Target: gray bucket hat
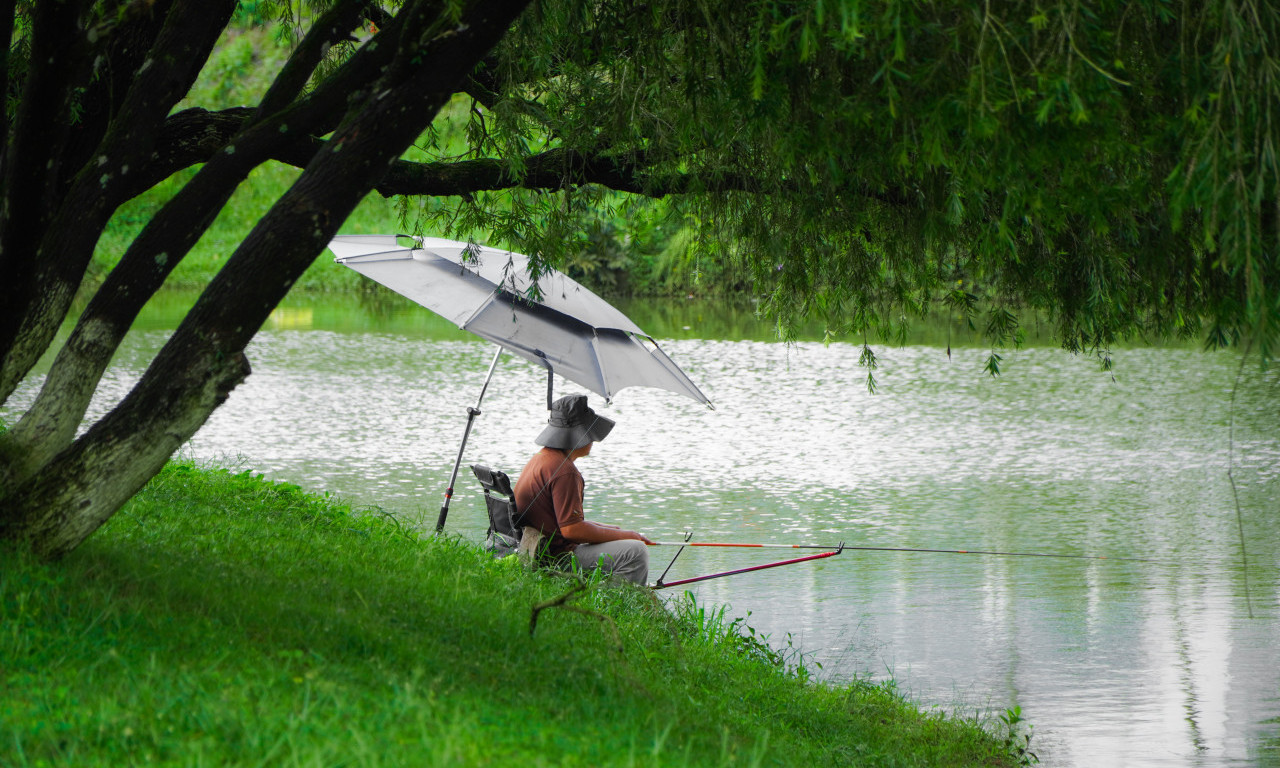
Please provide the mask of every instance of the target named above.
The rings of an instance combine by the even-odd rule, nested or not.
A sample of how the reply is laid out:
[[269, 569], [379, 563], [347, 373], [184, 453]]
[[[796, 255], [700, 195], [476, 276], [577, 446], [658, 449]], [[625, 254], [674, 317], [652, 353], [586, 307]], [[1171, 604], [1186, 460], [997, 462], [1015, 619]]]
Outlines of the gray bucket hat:
[[537, 444], [560, 450], [571, 451], [591, 443], [604, 439], [615, 425], [615, 421], [599, 415], [588, 406], [587, 395], [568, 395], [554, 401], [549, 412], [548, 424], [535, 440]]

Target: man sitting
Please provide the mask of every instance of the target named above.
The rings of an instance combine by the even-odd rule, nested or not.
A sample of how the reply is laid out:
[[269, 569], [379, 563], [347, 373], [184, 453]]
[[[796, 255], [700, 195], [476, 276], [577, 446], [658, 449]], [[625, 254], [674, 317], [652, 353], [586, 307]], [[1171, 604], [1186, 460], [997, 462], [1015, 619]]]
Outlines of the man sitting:
[[514, 490], [517, 508], [524, 514], [524, 525], [536, 528], [543, 534], [546, 556], [571, 555], [583, 571], [598, 569], [640, 585], [646, 584], [648, 571], [647, 545], [653, 543], [640, 533], [586, 520], [583, 509], [584, 479], [575, 465], [576, 460], [589, 455], [593, 444], [608, 435], [616, 422], [597, 414], [589, 407], [586, 395], [570, 395], [557, 399], [552, 405], [547, 425], [534, 441], [543, 448], [530, 459], [520, 474]]

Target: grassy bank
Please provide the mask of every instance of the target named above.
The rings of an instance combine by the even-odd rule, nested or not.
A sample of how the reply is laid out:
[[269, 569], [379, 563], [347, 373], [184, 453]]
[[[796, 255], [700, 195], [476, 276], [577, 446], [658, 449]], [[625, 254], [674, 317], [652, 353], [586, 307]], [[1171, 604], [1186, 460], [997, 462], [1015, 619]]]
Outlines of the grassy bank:
[[40, 564], [6, 552], [0, 567], [0, 763], [6, 766], [181, 765], [740, 765], [995, 766], [1015, 763], [1000, 741], [971, 723], [920, 712], [889, 689], [861, 682], [841, 687], [822, 685], [719, 614], [684, 602], [663, 609], [641, 588], [592, 588], [568, 604], [591, 612], [545, 609], [530, 638], [531, 607], [566, 593], [572, 581], [508, 567], [465, 542], [421, 539], [378, 514], [354, 515], [340, 504], [254, 477], [173, 463], [89, 542], [59, 564]]

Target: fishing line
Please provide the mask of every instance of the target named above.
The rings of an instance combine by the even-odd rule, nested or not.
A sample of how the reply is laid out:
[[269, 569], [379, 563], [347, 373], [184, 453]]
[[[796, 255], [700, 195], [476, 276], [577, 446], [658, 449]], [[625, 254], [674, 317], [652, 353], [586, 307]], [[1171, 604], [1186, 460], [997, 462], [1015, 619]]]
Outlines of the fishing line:
[[[692, 532], [685, 532], [683, 542], [652, 542], [652, 546], [676, 546], [680, 547], [652, 588], [660, 589], [712, 579], [835, 556], [846, 550], [855, 551], [894, 552], [932, 554], [955, 554], [1093, 560], [1107, 560], [1121, 562], [1155, 562], [1149, 558], [1103, 556], [1066, 553], [1014, 552], [1003, 551], [875, 546], [851, 546], [842, 542], [836, 545], [726, 542], [691, 542]], [[692, 547], [747, 548], [774, 548], [830, 550], [825, 553], [749, 567], [671, 582], [664, 582], [665, 577], [686, 546]], [[558, 476], [564, 464], [568, 463], [573, 450], [564, 451], [565, 457], [552, 472], [551, 477], [535, 494], [530, 504], [540, 498]], [[595, 412], [595, 417], [587, 430], [588, 435], [602, 416]]]
[[[922, 553], [961, 554], [1055, 558], [1104, 560], [1135, 562], [1156, 562], [1148, 558], [1118, 557], [1064, 553], [1014, 552], [983, 550], [976, 550], [874, 546], [854, 546], [841, 543], [836, 545], [799, 544], [727, 543], [719, 542], [689, 542], [678, 545], [696, 547], [755, 548], [778, 548], [871, 551]], [[657, 546], [672, 546], [678, 544], [673, 542], [653, 542]]]

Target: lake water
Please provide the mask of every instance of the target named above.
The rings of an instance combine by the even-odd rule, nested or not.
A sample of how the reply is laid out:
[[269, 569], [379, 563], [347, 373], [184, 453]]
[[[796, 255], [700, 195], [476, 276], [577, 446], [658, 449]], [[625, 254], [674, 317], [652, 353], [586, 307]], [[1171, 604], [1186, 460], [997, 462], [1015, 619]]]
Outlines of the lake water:
[[[910, 347], [879, 347], [878, 394], [868, 394], [856, 344], [775, 343], [750, 313], [698, 304], [647, 302], [626, 307], [716, 404], [714, 412], [665, 392], [631, 389], [593, 405], [619, 425], [580, 466], [588, 480], [588, 513], [664, 540], [792, 543], [1081, 555], [1071, 558], [847, 550], [837, 557], [691, 585], [700, 603], [725, 606], [782, 647], [795, 646], [830, 679], [888, 678], [923, 705], [991, 717], [1016, 704], [1034, 728], [1032, 747], [1045, 766], [1280, 766], [1280, 375], [1189, 347], [1116, 350], [1114, 373], [1045, 344], [1007, 351], [1000, 379], [981, 372], [987, 351], [937, 333]], [[433, 526], [470, 406], [474, 405], [494, 349], [400, 303], [340, 306], [300, 301], [279, 309], [248, 352], [255, 371], [183, 451], [190, 457], [220, 460]], [[467, 447], [466, 461], [519, 472], [545, 419], [545, 374], [517, 358], [502, 359]], [[140, 323], [103, 384], [95, 414], [126, 391], [181, 310], [158, 307]], [[667, 580], [804, 555], [806, 551], [693, 549], [684, 551]], [[485, 529], [483, 502], [464, 465], [446, 529], [477, 541]], [[28, 384], [0, 414], [11, 419], [35, 394]], [[676, 550], [652, 549], [655, 579]], [[558, 379], [557, 394], [582, 391]]]

